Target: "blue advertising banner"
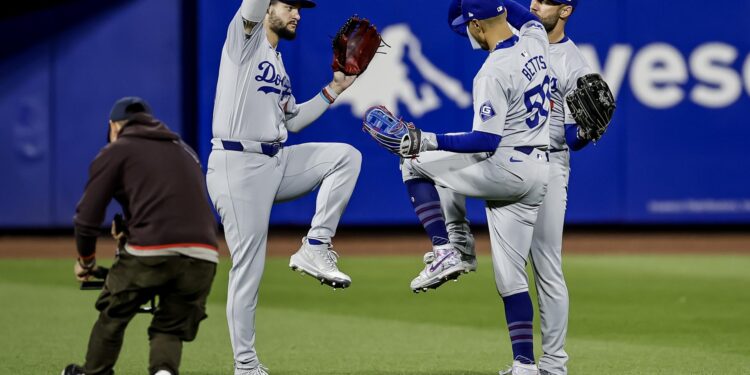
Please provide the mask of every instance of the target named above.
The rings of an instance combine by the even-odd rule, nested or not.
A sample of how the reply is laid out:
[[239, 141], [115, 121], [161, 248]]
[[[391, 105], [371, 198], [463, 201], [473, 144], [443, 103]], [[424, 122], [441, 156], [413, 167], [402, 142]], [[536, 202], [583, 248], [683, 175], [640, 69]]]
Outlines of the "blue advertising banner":
[[[109, 110], [119, 97], [136, 95], [148, 99], [157, 115], [178, 133], [183, 129], [181, 99], [182, 77], [180, 39], [182, 2], [175, 0], [150, 1], [140, 0], [108, 4], [97, 12], [63, 27], [47, 30], [38, 40], [22, 34], [7, 37], [23, 40], [23, 49], [0, 60], [0, 116], [5, 120], [0, 127], [0, 171], [3, 177], [0, 187], [0, 228], [72, 227], [76, 204], [83, 193], [88, 176], [88, 166], [105, 143]], [[45, 17], [33, 15], [34, 27], [51, 24], [55, 16], [66, 20], [72, 10], [61, 6], [56, 13], [45, 13]], [[70, 5], [75, 11], [75, 1]]]
[[[750, 133], [744, 111], [750, 108], [750, 39], [738, 29], [750, 9], [750, 3], [732, 3], [732, 11], [695, 0], [685, 0], [677, 4], [639, 0], [620, 2], [583, 0], [571, 19], [567, 29], [595, 70], [602, 73], [618, 99], [618, 107], [610, 130], [599, 143], [573, 154], [567, 217], [568, 223], [750, 223], [750, 178], [744, 165], [744, 146]], [[383, 48], [366, 73], [314, 124], [298, 134], [290, 135], [290, 144], [316, 141], [347, 142], [363, 152], [363, 164], [359, 182], [343, 219], [346, 224], [392, 224], [417, 222], [400, 178], [397, 159], [376, 146], [361, 129], [361, 117], [368, 106], [384, 105], [426, 130], [437, 132], [469, 131], [471, 127], [472, 79], [488, 54], [471, 50], [467, 39], [457, 36], [447, 26], [447, 1], [424, 0], [402, 1], [344, 1], [320, 0], [316, 9], [303, 9], [296, 40], [279, 45], [298, 103], [309, 99], [331, 80], [330, 39], [346, 18], [355, 13], [369, 18], [377, 25], [389, 47]], [[199, 1], [200, 149], [204, 162], [210, 150], [211, 120], [219, 62], [228, 24], [241, 1]], [[314, 194], [273, 208], [272, 224], [308, 224], [314, 210]], [[481, 201], [470, 203], [470, 219], [474, 222], [485, 222]]]

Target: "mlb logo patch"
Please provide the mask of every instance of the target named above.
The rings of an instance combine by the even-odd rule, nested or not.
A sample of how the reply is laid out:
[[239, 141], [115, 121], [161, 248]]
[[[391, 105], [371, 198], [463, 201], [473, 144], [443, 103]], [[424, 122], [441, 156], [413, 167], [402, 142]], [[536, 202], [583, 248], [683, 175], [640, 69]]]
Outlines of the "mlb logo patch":
[[492, 118], [497, 114], [489, 101], [487, 101], [481, 105], [479, 111], [482, 121], [483, 122], [485, 122]]

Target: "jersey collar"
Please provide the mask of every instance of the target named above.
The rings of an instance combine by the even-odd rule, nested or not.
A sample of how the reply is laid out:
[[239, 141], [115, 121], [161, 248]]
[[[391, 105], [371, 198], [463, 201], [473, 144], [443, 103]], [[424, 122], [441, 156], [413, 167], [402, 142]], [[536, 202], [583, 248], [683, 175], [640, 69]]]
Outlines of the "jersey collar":
[[519, 40], [519, 37], [516, 35], [514, 35], [509, 38], [500, 42], [497, 43], [495, 47], [495, 51], [502, 49], [513, 47]]
[[554, 44], [561, 44], [569, 41], [571, 39], [566, 35], [565, 37], [558, 42], [556, 43], [551, 43]]

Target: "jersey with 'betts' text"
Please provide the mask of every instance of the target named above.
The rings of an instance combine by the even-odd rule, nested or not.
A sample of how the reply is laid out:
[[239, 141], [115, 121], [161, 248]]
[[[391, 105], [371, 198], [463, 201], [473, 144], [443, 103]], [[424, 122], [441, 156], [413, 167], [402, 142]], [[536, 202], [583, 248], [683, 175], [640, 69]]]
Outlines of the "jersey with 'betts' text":
[[550, 108], [549, 91], [550, 81], [548, 75], [548, 57], [549, 45], [547, 35], [542, 25], [536, 21], [530, 21], [521, 28], [518, 35], [499, 43], [489, 56], [476, 76], [473, 83], [474, 106], [473, 130], [502, 135], [500, 147], [530, 146], [544, 148], [549, 146], [549, 132], [548, 123]]

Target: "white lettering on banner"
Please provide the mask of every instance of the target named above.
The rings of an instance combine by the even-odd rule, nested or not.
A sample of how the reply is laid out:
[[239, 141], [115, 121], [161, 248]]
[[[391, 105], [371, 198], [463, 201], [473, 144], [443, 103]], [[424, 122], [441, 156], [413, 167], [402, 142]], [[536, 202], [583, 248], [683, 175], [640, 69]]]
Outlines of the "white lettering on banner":
[[616, 44], [611, 46], [603, 70], [596, 51], [591, 45], [579, 45], [580, 51], [589, 63], [594, 71], [600, 72], [612, 91], [615, 97], [619, 94], [621, 86], [631, 58], [633, 49], [630, 45]]
[[665, 109], [677, 105], [684, 97], [684, 92], [680, 85], [686, 83], [689, 77], [686, 64], [679, 50], [667, 44], [660, 43], [648, 45], [635, 56], [632, 64], [630, 78], [631, 87], [635, 95], [645, 104], [654, 108]]
[[[750, 55], [745, 59], [741, 75], [732, 67], [740, 54], [734, 46], [720, 42], [712, 42], [701, 44], [690, 54], [689, 65], [682, 53], [670, 44], [660, 42], [646, 45], [638, 51], [634, 51], [632, 46], [625, 44], [615, 44], [610, 46], [603, 66], [594, 46], [585, 44], [578, 46], [594, 71], [601, 73], [617, 98], [627, 73], [634, 97], [645, 106], [657, 109], [669, 109], [688, 99], [697, 105], [709, 108], [724, 108], [735, 104], [742, 94], [743, 81], [748, 95], [750, 95]], [[692, 89], [686, 86], [691, 75], [696, 82]]]
[[701, 46], [693, 52], [690, 58], [690, 64], [691, 70], [696, 79], [702, 83], [697, 84], [691, 92], [691, 99], [697, 104], [711, 108], [721, 108], [729, 106], [738, 100], [742, 92], [742, 80], [738, 73], [730, 67], [736, 61], [738, 53], [734, 47], [723, 43], [709, 43]]
[[655, 200], [647, 202], [647, 209], [649, 213], [656, 214], [712, 214], [723, 213], [728, 214], [745, 213], [750, 212], [750, 199], [739, 200], [725, 199], [712, 199], [695, 199], [673, 200]]

